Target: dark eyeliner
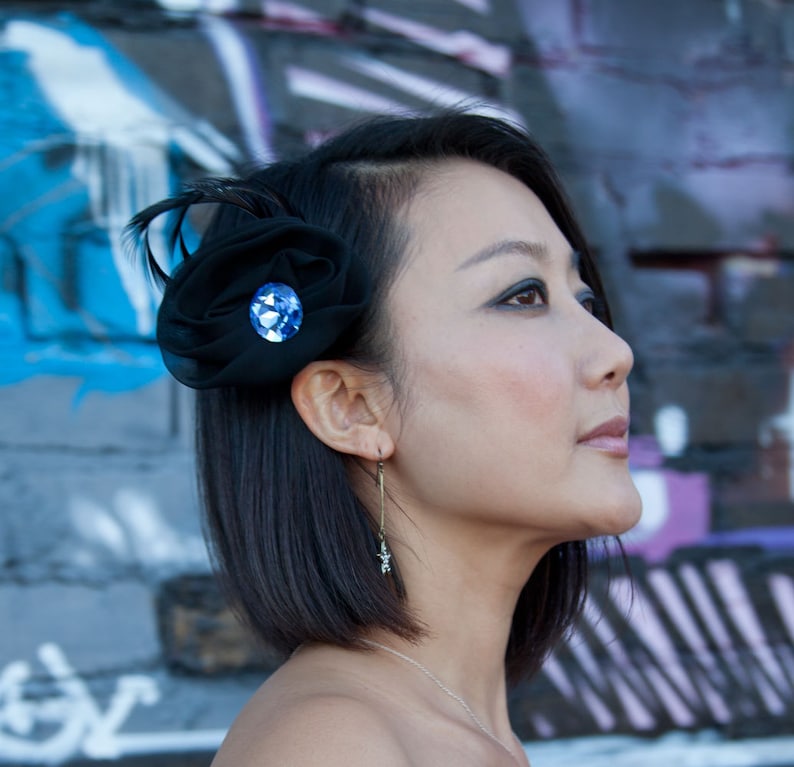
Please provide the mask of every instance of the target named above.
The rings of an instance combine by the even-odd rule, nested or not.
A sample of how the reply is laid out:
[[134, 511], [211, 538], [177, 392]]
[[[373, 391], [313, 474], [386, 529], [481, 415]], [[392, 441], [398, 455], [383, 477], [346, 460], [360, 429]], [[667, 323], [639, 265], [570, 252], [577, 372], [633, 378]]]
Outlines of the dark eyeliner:
[[586, 301], [590, 301], [594, 305], [596, 304], [597, 298], [594, 291], [589, 287], [577, 293], [577, 299], [580, 303], [584, 303]]
[[596, 318], [600, 319], [604, 318], [606, 305], [604, 299], [596, 294], [590, 287], [582, 291], [578, 294], [577, 298], [581, 304], [588, 300], [591, 304], [592, 308], [589, 312]]
[[535, 289], [543, 302], [540, 306], [544, 306], [547, 303], [548, 297], [546, 286], [544, 282], [536, 278], [529, 278], [515, 284], [496, 297], [486, 305], [492, 308], [498, 308], [510, 310], [527, 310], [540, 308], [541, 307], [528, 305], [524, 306], [513, 306], [503, 303], [520, 294], [528, 289]]

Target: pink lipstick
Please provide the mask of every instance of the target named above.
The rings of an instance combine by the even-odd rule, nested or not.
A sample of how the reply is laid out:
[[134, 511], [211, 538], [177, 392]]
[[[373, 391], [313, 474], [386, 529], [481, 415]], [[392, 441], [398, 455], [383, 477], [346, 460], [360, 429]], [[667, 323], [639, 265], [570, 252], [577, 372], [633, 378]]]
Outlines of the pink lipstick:
[[628, 419], [622, 416], [617, 416], [602, 423], [578, 439], [578, 444], [605, 452], [616, 457], [623, 458], [628, 457], [628, 446], [627, 435], [629, 423]]

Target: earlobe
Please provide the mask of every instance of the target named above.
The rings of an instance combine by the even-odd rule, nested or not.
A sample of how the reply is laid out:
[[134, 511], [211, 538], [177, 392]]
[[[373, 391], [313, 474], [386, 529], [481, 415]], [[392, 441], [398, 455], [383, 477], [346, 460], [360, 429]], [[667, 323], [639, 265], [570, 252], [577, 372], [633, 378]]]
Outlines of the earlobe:
[[316, 437], [337, 451], [371, 460], [377, 460], [379, 453], [388, 458], [395, 446], [385, 424], [387, 406], [391, 393], [384, 391], [384, 382], [375, 380], [373, 376], [339, 360], [319, 360], [306, 365], [293, 379], [291, 390], [292, 400], [303, 421]]

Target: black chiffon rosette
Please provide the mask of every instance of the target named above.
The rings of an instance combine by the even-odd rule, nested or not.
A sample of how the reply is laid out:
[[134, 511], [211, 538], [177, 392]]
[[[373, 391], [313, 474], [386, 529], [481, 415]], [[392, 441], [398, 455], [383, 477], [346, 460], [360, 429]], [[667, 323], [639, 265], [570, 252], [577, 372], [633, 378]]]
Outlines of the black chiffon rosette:
[[[233, 232], [208, 239], [167, 278], [157, 321], [157, 337], [166, 367], [177, 380], [192, 388], [201, 389], [224, 386], [262, 386], [290, 380], [304, 366], [328, 352], [369, 303], [369, 282], [364, 268], [352, 254], [343, 240], [330, 231], [308, 224], [296, 217], [281, 216], [257, 219], [234, 228]], [[296, 291], [304, 313], [299, 330], [281, 343], [270, 343], [256, 332], [249, 317], [249, 308], [258, 290], [267, 283], [281, 283]]]

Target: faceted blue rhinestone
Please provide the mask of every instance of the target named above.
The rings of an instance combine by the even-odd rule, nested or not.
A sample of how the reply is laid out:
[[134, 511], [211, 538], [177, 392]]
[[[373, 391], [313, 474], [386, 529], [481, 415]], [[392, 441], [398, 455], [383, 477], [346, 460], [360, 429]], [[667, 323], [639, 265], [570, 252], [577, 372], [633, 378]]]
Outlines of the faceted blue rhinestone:
[[297, 295], [291, 287], [281, 283], [267, 283], [258, 289], [250, 304], [249, 316], [252, 324], [257, 333], [267, 341], [277, 343], [287, 340], [297, 333], [303, 320], [303, 308]]

